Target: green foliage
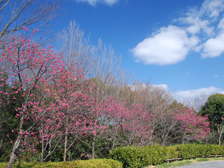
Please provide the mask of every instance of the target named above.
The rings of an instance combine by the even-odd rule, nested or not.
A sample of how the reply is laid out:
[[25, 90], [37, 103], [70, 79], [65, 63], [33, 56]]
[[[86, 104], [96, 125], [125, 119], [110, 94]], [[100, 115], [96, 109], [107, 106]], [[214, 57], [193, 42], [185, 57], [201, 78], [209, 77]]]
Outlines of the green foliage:
[[[122, 163], [119, 163], [121, 162], [110, 159], [94, 159], [92, 160], [79, 160], [68, 162], [45, 162], [41, 163], [33, 162], [22, 162], [20, 165], [23, 168], [122, 168]], [[0, 167], [6, 167], [7, 165], [7, 163], [0, 163]], [[19, 164], [20, 163], [15, 163], [13, 166], [13, 168], [15, 168], [19, 166]]]
[[223, 155], [224, 153], [224, 146], [214, 145], [210, 145], [192, 144], [182, 144], [180, 145], [176, 145], [178, 154], [178, 157], [185, 159], [187, 159], [199, 157], [209, 157], [211, 155]]
[[200, 113], [202, 116], [208, 115], [208, 117], [209, 121], [215, 124], [222, 124], [224, 115], [224, 94], [220, 94], [216, 93], [218, 94], [211, 95], [208, 99], [204, 106], [202, 106]]
[[113, 149], [107, 157], [122, 162], [124, 167], [130, 167], [134, 168], [138, 167], [142, 167], [144, 166], [144, 162], [143, 158], [144, 154], [143, 155], [142, 151], [140, 147], [126, 146], [128, 147], [121, 147]]
[[163, 163], [166, 159], [167, 160], [169, 155], [168, 154], [168, 149], [165, 147], [157, 145], [153, 145], [151, 146], [147, 146], [142, 148], [142, 150], [144, 154], [144, 160], [146, 165], [155, 165]]
[[[0, 149], [0, 162], [8, 161], [12, 148], [12, 144], [10, 144], [10, 141], [14, 141], [16, 138], [17, 137], [15, 133], [12, 133], [11, 129], [12, 130], [18, 130], [19, 120], [19, 118], [15, 118], [16, 113], [15, 109], [21, 106], [20, 98], [20, 94], [12, 94], [13, 90], [10, 86], [6, 85], [2, 86], [4, 87], [0, 87], [0, 91], [4, 91], [4, 93], [7, 89], [9, 93], [12, 93], [7, 95], [0, 94], [1, 105], [0, 108], [0, 141], [4, 142], [3, 143], [1, 148]], [[0, 80], [0, 85], [2, 85], [2, 83]], [[1, 76], [0, 74], [0, 78], [2, 78], [2, 74]], [[6, 77], [3, 77], [5, 79], [6, 81]], [[16, 97], [15, 98], [15, 99], [12, 98]], [[8, 134], [9, 138], [7, 136]]]
[[183, 144], [185, 145], [181, 144], [183, 145], [177, 145], [178, 157], [185, 159], [191, 158], [195, 158], [197, 154], [196, 150], [193, 149], [195, 149], [195, 145], [193, 144], [194, 145], [190, 144]]
[[224, 146], [214, 145], [191, 144], [190, 144], [182, 144], [173, 146], [165, 147], [157, 145], [156, 145], [141, 147], [133, 147], [131, 146], [116, 148], [111, 151], [108, 157], [112, 159], [117, 160], [123, 163], [124, 168], [141, 168], [148, 165], [156, 165], [160, 164], [164, 162], [169, 158], [170, 159], [181, 158], [186, 159], [190, 159], [198, 157], [207, 157], [211, 155], [223, 155], [224, 153]]
[[166, 147], [167, 151], [167, 157], [171, 159], [174, 158], [178, 158], [178, 154], [177, 147], [175, 146], [168, 146], [170, 147]]
[[155, 165], [162, 163], [172, 154], [172, 156], [176, 156], [176, 154], [174, 150], [176, 148], [170, 148], [164, 147], [157, 145], [152, 145], [154, 146], [139, 147], [135, 147], [131, 146], [116, 148], [110, 152], [109, 156], [107, 157], [122, 162], [124, 167], [139, 168], [152, 164]]

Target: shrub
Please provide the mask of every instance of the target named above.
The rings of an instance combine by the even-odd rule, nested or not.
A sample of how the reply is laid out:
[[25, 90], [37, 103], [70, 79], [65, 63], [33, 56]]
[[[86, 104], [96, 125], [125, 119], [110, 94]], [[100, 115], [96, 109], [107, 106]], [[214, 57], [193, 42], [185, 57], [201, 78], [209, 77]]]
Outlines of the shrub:
[[131, 146], [116, 148], [112, 150], [108, 156], [108, 158], [114, 159], [119, 161], [123, 163], [124, 168], [140, 168], [149, 165], [157, 165], [162, 163], [168, 159], [173, 159], [177, 158], [190, 159], [198, 157], [208, 157], [211, 155], [223, 155], [224, 153], [224, 146], [214, 145], [189, 144], [181, 144], [173, 146], [165, 147], [157, 145], [156, 145], [141, 147], [135, 147]]
[[124, 168], [129, 168], [127, 167], [135, 168], [139, 168], [152, 164], [154, 165], [162, 163], [167, 159], [168, 159], [168, 149], [165, 147], [164, 147], [157, 145], [152, 145], [154, 146], [138, 147], [133, 147], [131, 146], [116, 148], [109, 153], [108, 158], [110, 158], [116, 160], [117, 160], [123, 163]]
[[135, 168], [142, 167], [144, 166], [144, 162], [143, 158], [144, 154], [141, 149], [140, 147], [126, 146], [128, 147], [121, 147], [113, 149], [109, 154], [108, 157], [109, 158], [116, 160], [117, 160], [123, 163], [123, 167], [128, 168], [128, 167]]
[[179, 157], [178, 153], [177, 148], [176, 146], [170, 146], [168, 147], [167, 148], [167, 156], [169, 159], [178, 158]]
[[147, 146], [142, 148], [142, 150], [144, 154], [144, 156], [145, 166], [150, 164], [152, 165], [156, 165], [162, 163], [166, 160], [168, 159], [168, 149], [165, 147], [163, 147], [158, 145], [154, 145], [152, 146]]
[[[45, 162], [41, 163], [33, 162], [22, 162], [20, 165], [20, 167], [25, 168], [122, 168], [122, 164], [121, 162], [110, 159], [94, 159], [90, 160], [79, 160], [68, 162]], [[6, 167], [8, 163], [0, 163], [0, 167], [4, 168], [5, 167]], [[13, 168], [15, 168], [19, 167], [19, 163], [15, 163], [13, 166]]]
[[194, 158], [197, 156], [197, 150], [195, 148], [195, 144], [183, 144], [179, 145], [176, 145], [178, 153], [178, 157], [185, 159]]

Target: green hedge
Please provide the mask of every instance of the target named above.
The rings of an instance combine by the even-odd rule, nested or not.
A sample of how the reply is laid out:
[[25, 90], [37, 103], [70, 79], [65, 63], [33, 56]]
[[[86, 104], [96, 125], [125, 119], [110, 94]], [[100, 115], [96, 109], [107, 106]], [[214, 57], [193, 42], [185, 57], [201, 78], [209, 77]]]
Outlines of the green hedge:
[[[93, 159], [91, 160], [79, 160], [67, 162], [47, 162], [39, 163], [31, 162], [33, 163], [26, 162], [22, 162], [20, 165], [21, 168], [121, 168], [123, 167], [121, 162], [110, 159]], [[8, 163], [0, 163], [0, 167], [2, 168], [6, 167]], [[13, 165], [13, 168], [19, 168], [18, 162]]]
[[117, 160], [121, 162], [122, 162], [124, 167], [139, 167], [143, 166], [145, 162], [144, 159], [144, 153], [142, 153], [142, 151], [140, 147], [127, 146], [127, 147], [116, 148], [110, 152], [108, 158], [114, 158], [112, 159]]
[[198, 157], [207, 157], [211, 155], [223, 155], [224, 153], [224, 146], [214, 145], [189, 144], [180, 144], [182, 145], [178, 145], [166, 147], [156, 145], [141, 147], [135, 147], [131, 146], [123, 147], [116, 148], [111, 151], [108, 157], [108, 158], [112, 159], [117, 160], [123, 163], [123, 167], [126, 168], [141, 168], [148, 165], [156, 165], [160, 164], [164, 162], [168, 159], [173, 159], [177, 158], [190, 159]]

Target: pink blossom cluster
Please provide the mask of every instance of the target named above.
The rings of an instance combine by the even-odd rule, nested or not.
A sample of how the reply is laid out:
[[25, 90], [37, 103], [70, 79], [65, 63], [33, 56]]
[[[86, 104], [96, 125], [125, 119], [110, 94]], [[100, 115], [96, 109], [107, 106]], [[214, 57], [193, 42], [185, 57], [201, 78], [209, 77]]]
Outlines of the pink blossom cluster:
[[181, 129], [185, 132], [185, 136], [186, 136], [193, 139], [199, 140], [205, 137], [210, 131], [209, 124], [211, 123], [207, 122], [208, 117], [204, 117], [197, 114], [196, 113], [194, 110], [194, 109], [189, 108], [185, 108], [182, 112], [176, 113], [174, 118], [182, 122], [180, 123], [182, 124], [180, 128]]

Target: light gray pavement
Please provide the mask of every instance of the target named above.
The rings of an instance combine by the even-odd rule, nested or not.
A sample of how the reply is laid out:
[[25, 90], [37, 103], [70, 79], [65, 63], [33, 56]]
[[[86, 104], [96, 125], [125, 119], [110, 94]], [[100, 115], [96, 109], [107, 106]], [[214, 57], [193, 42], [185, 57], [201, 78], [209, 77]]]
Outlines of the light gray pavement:
[[213, 161], [201, 162], [194, 164], [183, 166], [177, 168], [224, 168], [224, 160], [220, 160], [222, 161]]

